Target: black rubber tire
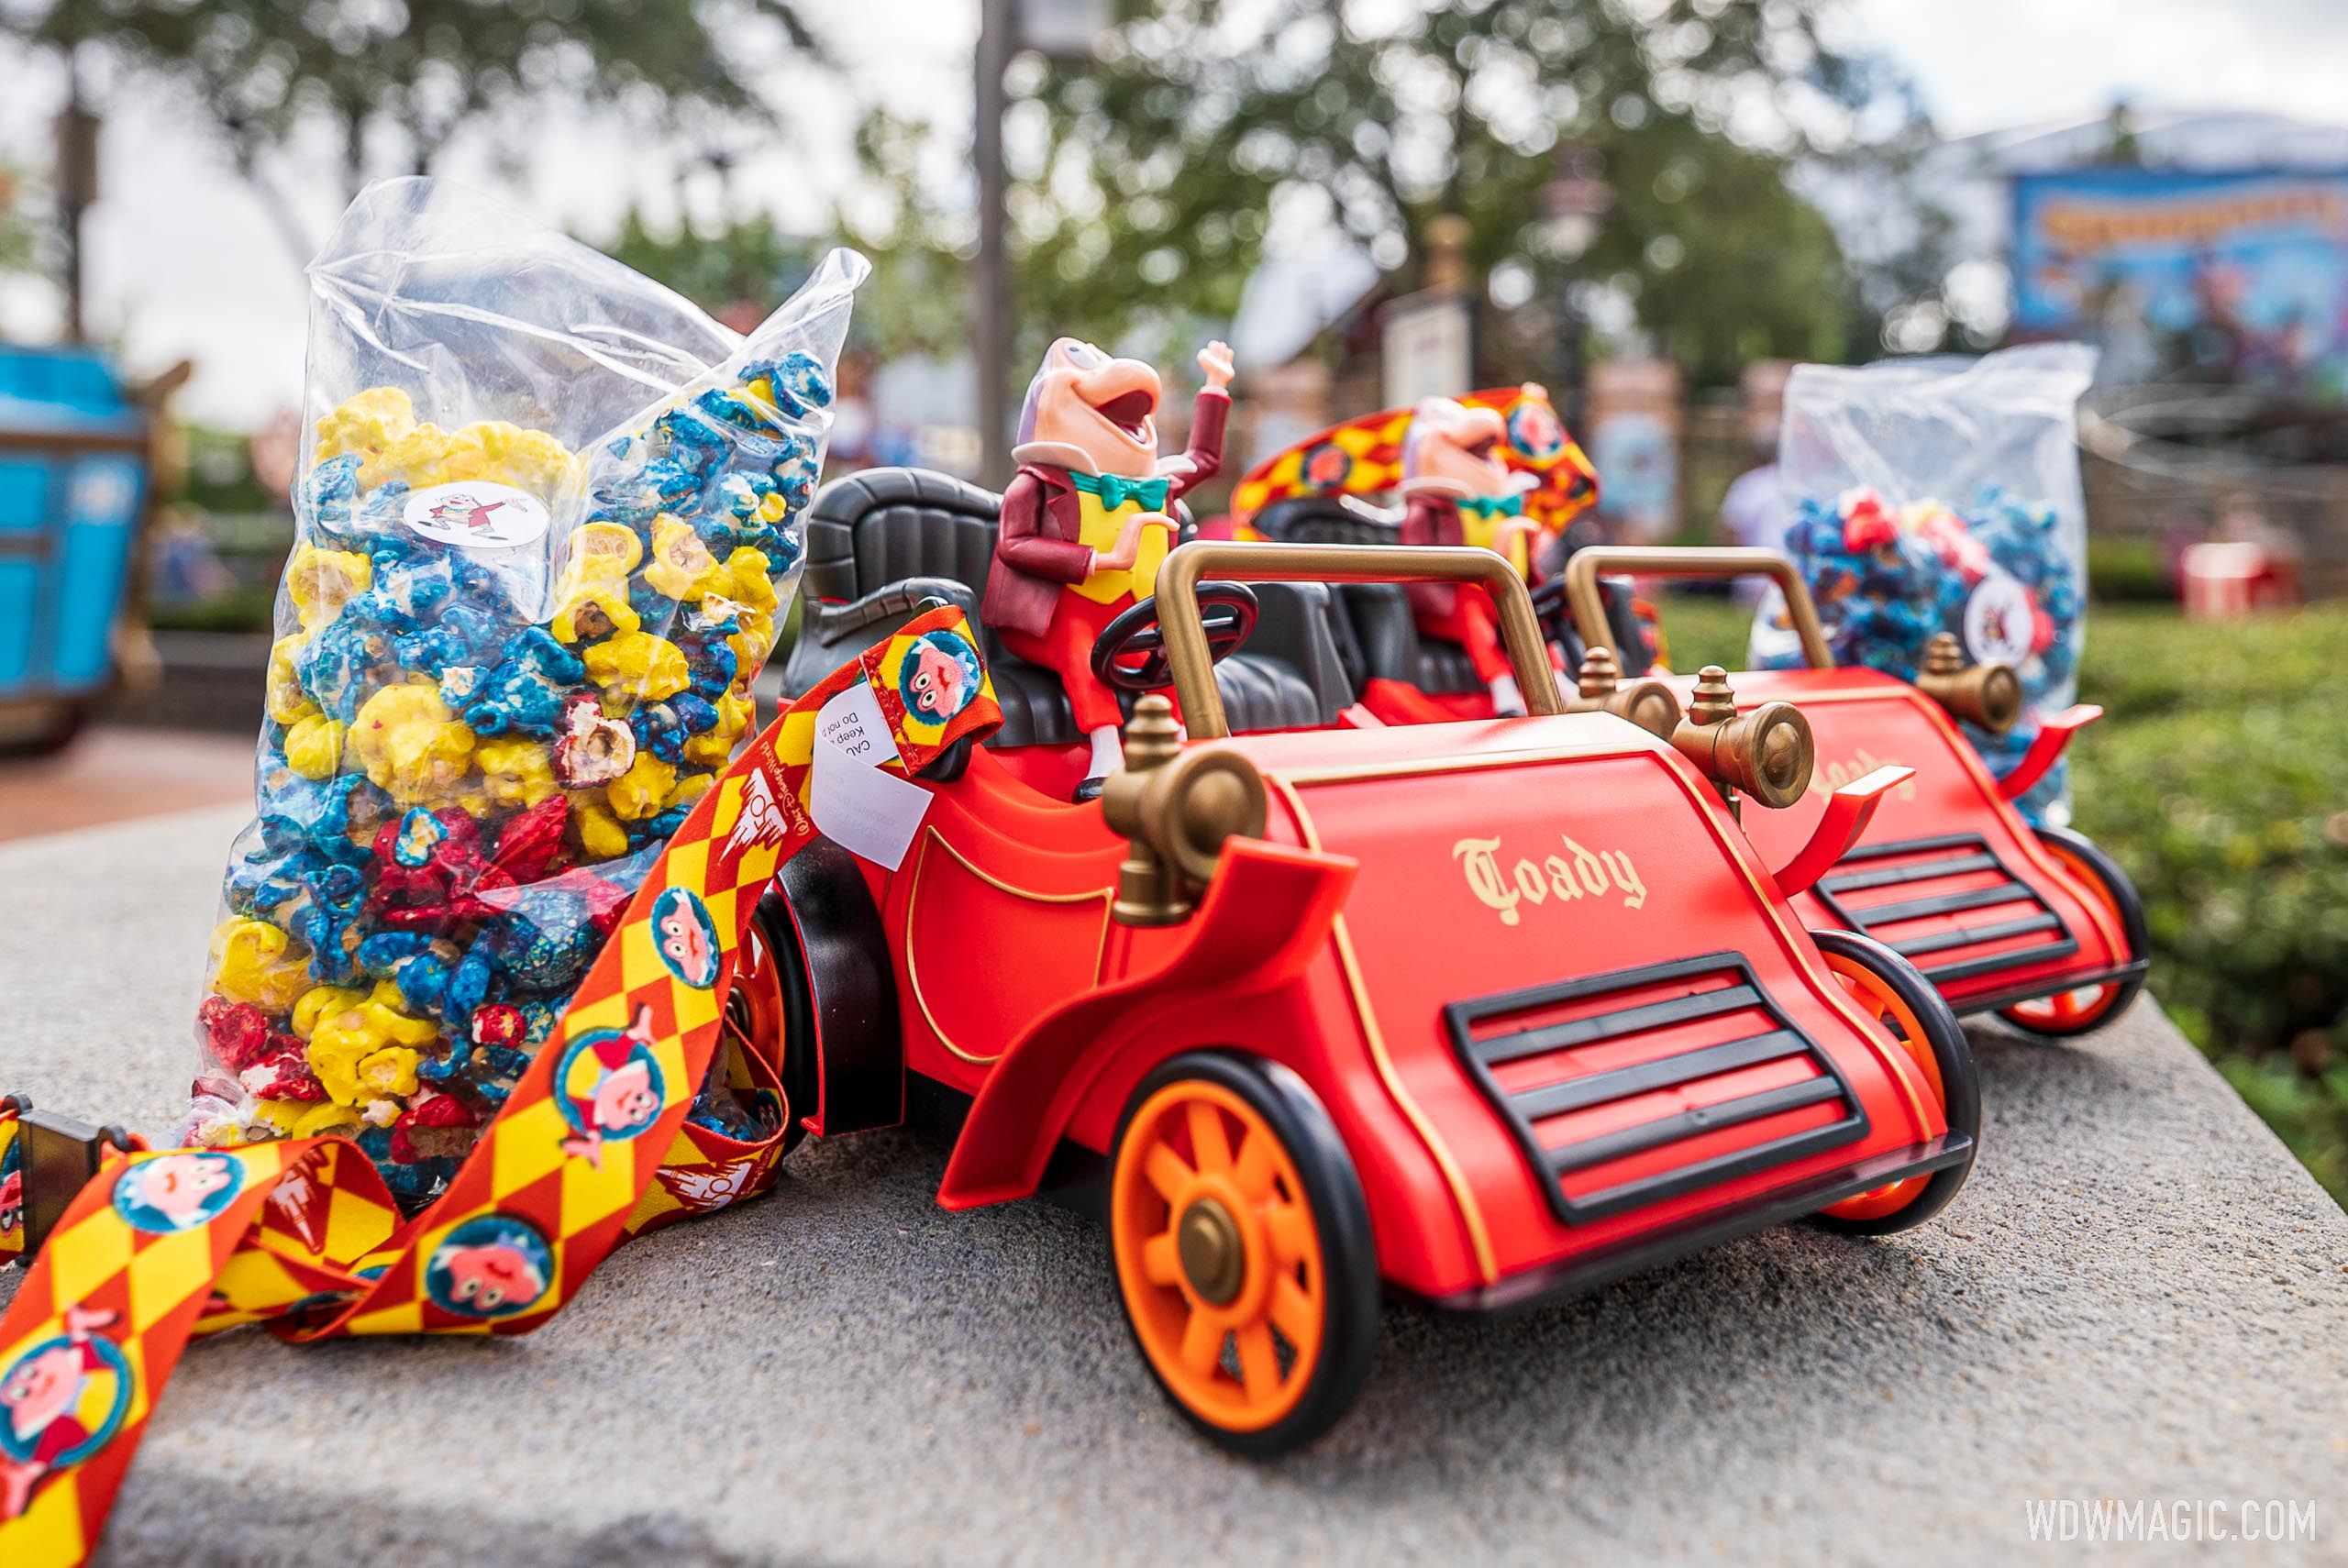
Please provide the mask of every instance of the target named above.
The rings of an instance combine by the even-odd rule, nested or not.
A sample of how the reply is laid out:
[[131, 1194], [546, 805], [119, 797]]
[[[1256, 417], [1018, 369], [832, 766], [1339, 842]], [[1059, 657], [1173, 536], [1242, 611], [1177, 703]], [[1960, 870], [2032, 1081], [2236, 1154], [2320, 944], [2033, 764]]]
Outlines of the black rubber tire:
[[[2131, 961], [2143, 959], [2149, 953], [2149, 935], [2141, 899], [2124, 870], [2088, 836], [2064, 828], [2042, 827], [2034, 830], [2042, 842], [2058, 845], [2090, 867], [2121, 915]], [[2119, 984], [2117, 997], [2094, 1016], [2079, 1021], [2049, 1026], [2021, 1021], [2010, 1009], [1999, 1009], [1997, 1015], [2011, 1028], [2038, 1039], [2076, 1038], [2104, 1028], [2127, 1011], [2145, 986], [2145, 975], [2140, 974]]]
[[1246, 1100], [1276, 1133], [1298, 1172], [1318, 1231], [1326, 1279], [1322, 1361], [1297, 1406], [1273, 1425], [1255, 1431], [1232, 1431], [1199, 1416], [1168, 1388], [1146, 1353], [1118, 1280], [1114, 1224], [1106, 1225], [1111, 1278], [1138, 1356], [1172, 1407], [1193, 1427], [1224, 1451], [1250, 1458], [1271, 1458], [1297, 1450], [1324, 1434], [1354, 1404], [1372, 1370], [1379, 1329], [1380, 1285], [1369, 1215], [1353, 1161], [1324, 1105], [1307, 1084], [1289, 1067], [1235, 1052], [1202, 1050], [1171, 1058], [1143, 1079], [1121, 1115], [1110, 1153], [1113, 1166], [1135, 1112], [1157, 1089], [1178, 1079], [1202, 1079], [1222, 1086]]
[[779, 1076], [789, 1105], [782, 1150], [786, 1155], [807, 1136], [803, 1119], [813, 1111], [820, 1093], [812, 988], [787, 899], [779, 888], [769, 888], [753, 914], [753, 926], [775, 966], [783, 1006], [784, 1037], [779, 1057]]
[[[1821, 930], [1811, 933], [1820, 950], [1860, 964], [1879, 976], [1911, 1011], [1926, 1033], [1943, 1085], [1944, 1119], [1950, 1130], [1970, 1137], [1977, 1153], [1982, 1117], [1978, 1076], [1966, 1035], [1945, 1000], [1911, 963], [1880, 942], [1846, 931]], [[1968, 1178], [1974, 1156], [1970, 1152], [1962, 1163], [1933, 1173], [1916, 1197], [1895, 1212], [1868, 1219], [1844, 1219], [1822, 1212], [1812, 1216], [1813, 1222], [1829, 1231], [1850, 1235], [1881, 1235], [1904, 1231], [1931, 1219], [1947, 1206]]]

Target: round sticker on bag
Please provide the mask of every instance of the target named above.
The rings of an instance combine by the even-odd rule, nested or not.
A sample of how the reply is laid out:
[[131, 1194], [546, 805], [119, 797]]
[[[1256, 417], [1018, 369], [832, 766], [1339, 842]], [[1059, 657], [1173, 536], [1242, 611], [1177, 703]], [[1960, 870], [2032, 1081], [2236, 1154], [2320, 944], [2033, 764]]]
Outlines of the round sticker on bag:
[[1993, 570], [1974, 587], [1965, 604], [1962, 631], [1966, 650], [1977, 663], [1998, 661], [2018, 666], [2029, 657], [2032, 646], [2033, 609], [2029, 592], [2020, 581], [2004, 572]]
[[533, 543], [546, 533], [549, 521], [548, 510], [536, 497], [513, 487], [488, 481], [460, 481], [415, 491], [404, 501], [403, 519], [412, 532], [441, 543], [470, 548], [505, 548]]

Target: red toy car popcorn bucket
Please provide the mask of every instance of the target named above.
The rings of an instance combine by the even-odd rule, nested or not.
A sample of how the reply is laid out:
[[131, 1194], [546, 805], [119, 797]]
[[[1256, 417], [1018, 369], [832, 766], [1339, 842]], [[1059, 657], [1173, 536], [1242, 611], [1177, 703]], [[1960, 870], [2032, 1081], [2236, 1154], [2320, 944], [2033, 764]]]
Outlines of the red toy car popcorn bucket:
[[[1918, 777], [1887, 796], [1865, 836], [1811, 882], [1787, 889], [1810, 923], [1863, 933], [1911, 958], [1959, 1012], [1995, 1010], [2020, 1028], [2052, 1036], [2082, 1033], [2116, 1019], [2142, 988], [2150, 949], [2141, 905], [2125, 874], [2088, 839], [2064, 829], [2031, 827], [2013, 804], [2053, 767], [2069, 738], [2102, 711], [2083, 705], [2043, 720], [2039, 737], [2003, 778], [1994, 778], [1956, 725], [1959, 719], [1998, 730], [2012, 723], [2021, 693], [2003, 666], [1967, 664], [1946, 637], [1915, 685], [1875, 670], [1836, 666], [1799, 572], [1772, 551], [1736, 549], [1627, 549], [1600, 547], [1582, 552], [1567, 569], [1567, 592], [1584, 627], [1603, 631], [1596, 586], [1600, 573], [1626, 572], [1658, 578], [1766, 575], [1778, 585], [1808, 668], [1739, 673], [1733, 679], [1740, 702], [1796, 701], [1816, 729], [1822, 779], [1832, 787], [1894, 760], [1916, 768]], [[1746, 830], [1765, 856], [1791, 856], [1826, 812], [1827, 793], [1818, 790], [1786, 811], [1750, 818]], [[1693, 683], [1683, 676], [1668, 683], [1684, 693]]]

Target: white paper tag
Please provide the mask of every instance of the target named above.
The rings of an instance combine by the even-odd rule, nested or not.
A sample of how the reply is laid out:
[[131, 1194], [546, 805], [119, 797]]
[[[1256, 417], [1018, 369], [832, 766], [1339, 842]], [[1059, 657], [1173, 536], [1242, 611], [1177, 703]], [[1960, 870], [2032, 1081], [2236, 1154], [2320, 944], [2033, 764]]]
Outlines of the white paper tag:
[[411, 531], [437, 542], [470, 548], [506, 548], [532, 543], [546, 533], [549, 521], [548, 510], [535, 496], [513, 487], [488, 481], [462, 481], [417, 490], [407, 498], [403, 508], [403, 519]]
[[898, 868], [932, 801], [930, 792], [897, 775], [883, 770], [880, 765], [896, 756], [890, 730], [871, 686], [860, 679], [825, 702], [816, 718], [809, 809], [817, 830], [852, 853], [892, 871]]

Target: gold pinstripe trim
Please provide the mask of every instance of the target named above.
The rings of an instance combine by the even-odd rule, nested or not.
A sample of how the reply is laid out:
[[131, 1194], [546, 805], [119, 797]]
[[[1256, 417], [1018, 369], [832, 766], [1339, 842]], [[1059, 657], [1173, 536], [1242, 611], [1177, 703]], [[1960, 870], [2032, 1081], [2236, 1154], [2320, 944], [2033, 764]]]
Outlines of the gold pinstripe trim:
[[907, 893], [903, 944], [908, 987], [924, 1019], [935, 1036], [956, 1057], [976, 1066], [988, 1066], [1000, 1059], [1001, 1053], [983, 1056], [964, 1049], [947, 1035], [933, 1013], [922, 990], [913, 922], [930, 846], [936, 844], [974, 878], [1002, 893], [1031, 901], [1050, 904], [1074, 904], [1098, 900], [1102, 907], [1102, 922], [1093, 966], [1097, 986], [1105, 952], [1109, 909], [1114, 894], [1108, 889], [1073, 893], [1047, 893], [1016, 887], [983, 870], [955, 848], [934, 826], [925, 826]]

